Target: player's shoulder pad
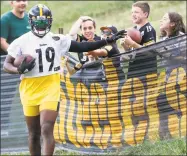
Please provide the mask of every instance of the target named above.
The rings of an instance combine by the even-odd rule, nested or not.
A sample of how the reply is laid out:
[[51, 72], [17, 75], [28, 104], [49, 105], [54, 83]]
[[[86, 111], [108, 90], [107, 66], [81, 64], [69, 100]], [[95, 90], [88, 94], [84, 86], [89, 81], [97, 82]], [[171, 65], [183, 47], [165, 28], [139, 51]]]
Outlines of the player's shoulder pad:
[[56, 35], [51, 37], [56, 41], [60, 40], [60, 37]]

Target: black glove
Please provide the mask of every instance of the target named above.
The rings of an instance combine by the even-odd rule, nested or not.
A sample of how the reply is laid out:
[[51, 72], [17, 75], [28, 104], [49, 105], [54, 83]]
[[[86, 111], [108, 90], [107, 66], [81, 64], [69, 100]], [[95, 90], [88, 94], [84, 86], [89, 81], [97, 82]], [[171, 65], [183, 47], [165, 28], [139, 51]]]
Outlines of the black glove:
[[26, 61], [27, 58], [25, 57], [22, 62], [17, 69], [19, 73], [19, 74], [23, 74], [28, 72], [32, 70], [36, 64], [35, 61], [35, 59], [31, 60], [28, 64]]
[[111, 36], [111, 37], [106, 39], [107, 44], [108, 43], [112, 43], [121, 38], [124, 38], [125, 34], [126, 36], [127, 31], [126, 30], [122, 30], [120, 31], [119, 31], [115, 34]]

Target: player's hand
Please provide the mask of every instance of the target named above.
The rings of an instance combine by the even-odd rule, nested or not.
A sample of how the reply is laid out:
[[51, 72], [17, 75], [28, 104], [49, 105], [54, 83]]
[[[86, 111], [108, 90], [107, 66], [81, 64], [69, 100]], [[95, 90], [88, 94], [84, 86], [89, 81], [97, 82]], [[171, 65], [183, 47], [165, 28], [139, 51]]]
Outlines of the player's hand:
[[122, 31], [118, 31], [116, 34], [112, 35], [112, 37], [106, 39], [107, 44], [108, 43], [112, 43], [121, 38], [124, 38], [125, 34], [126, 36], [127, 31], [125, 30], [120, 30]]
[[25, 57], [22, 62], [17, 69], [19, 73], [19, 74], [23, 74], [28, 72], [32, 70], [36, 64], [35, 61], [35, 59], [31, 60], [28, 64], [26, 61], [27, 58]]

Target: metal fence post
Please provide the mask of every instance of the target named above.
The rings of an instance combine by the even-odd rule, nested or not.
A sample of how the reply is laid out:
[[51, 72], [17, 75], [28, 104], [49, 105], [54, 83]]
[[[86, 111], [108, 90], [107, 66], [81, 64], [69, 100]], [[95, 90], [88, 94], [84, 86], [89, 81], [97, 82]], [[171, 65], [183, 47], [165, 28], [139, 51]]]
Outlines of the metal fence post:
[[58, 31], [59, 29], [59, 34], [63, 34], [63, 28], [59, 28]]

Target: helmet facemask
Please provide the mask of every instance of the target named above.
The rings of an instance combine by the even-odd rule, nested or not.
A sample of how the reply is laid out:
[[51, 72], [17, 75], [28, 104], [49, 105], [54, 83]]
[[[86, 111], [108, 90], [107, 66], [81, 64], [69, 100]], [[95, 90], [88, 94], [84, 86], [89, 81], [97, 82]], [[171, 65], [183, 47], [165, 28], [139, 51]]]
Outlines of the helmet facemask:
[[50, 18], [48, 18], [44, 16], [38, 16], [36, 17], [32, 16], [34, 17], [30, 20], [31, 28], [32, 32], [37, 36], [39, 37], [43, 37], [44, 36], [50, 31], [52, 22], [52, 18], [48, 17]]

